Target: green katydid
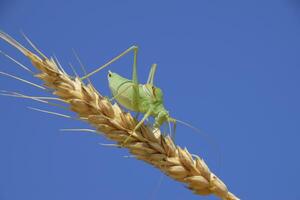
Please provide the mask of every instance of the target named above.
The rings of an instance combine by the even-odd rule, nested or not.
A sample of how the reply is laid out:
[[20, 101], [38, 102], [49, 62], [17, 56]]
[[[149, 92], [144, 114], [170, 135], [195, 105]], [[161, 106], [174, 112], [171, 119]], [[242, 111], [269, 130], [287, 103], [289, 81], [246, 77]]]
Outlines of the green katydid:
[[[153, 128], [159, 128], [163, 123], [167, 122], [169, 124], [170, 134], [171, 132], [171, 127], [170, 123], [174, 123], [173, 129], [173, 133], [172, 138], [175, 138], [176, 124], [178, 122], [187, 126], [197, 132], [201, 132], [200, 130], [185, 122], [171, 117], [170, 118], [169, 111], [164, 107], [163, 94], [162, 90], [154, 85], [154, 78], [157, 66], [157, 64], [153, 64], [151, 67], [146, 84], [141, 84], [138, 82], [137, 69], [137, 58], [138, 46], [132, 46], [105, 64], [88, 74], [82, 77], [81, 80], [86, 79], [103, 69], [107, 67], [111, 64], [132, 51], [134, 54], [133, 63], [132, 80], [123, 77], [116, 73], [109, 71], [108, 74], [108, 80], [110, 89], [112, 93], [113, 97], [116, 101], [127, 109], [135, 112], [144, 114], [143, 118], [141, 119], [132, 131], [136, 131], [144, 122], [150, 116], [154, 117], [154, 121]], [[126, 143], [126, 139], [124, 143]]]
[[139, 84], [138, 80], [137, 71], [137, 56], [138, 46], [132, 46], [116, 57], [107, 63], [100, 67], [94, 71], [81, 78], [83, 80], [89, 77], [99, 71], [108, 66], [128, 53], [133, 51], [134, 55], [133, 66], [132, 80], [127, 79], [123, 77], [116, 73], [109, 71], [108, 74], [108, 78], [109, 86], [111, 90], [113, 97], [116, 101], [127, 109], [138, 113], [142, 113], [145, 115], [143, 117], [135, 127], [133, 131], [137, 130], [144, 122], [148, 117], [153, 116], [155, 120], [154, 125], [153, 123], [154, 128], [158, 128], [165, 122], [171, 123], [170, 122], [174, 123], [174, 130], [176, 125], [176, 119], [170, 117], [169, 113], [164, 106], [163, 97], [163, 93], [161, 89], [157, 87], [153, 84], [155, 72], [156, 72], [157, 65], [155, 64], [152, 65], [146, 84]]
[[[153, 116], [155, 120], [153, 127], [158, 128], [165, 122], [169, 123], [170, 128], [170, 123], [174, 123], [174, 134], [175, 132], [177, 122], [181, 123], [193, 129], [198, 132], [200, 131], [187, 123], [174, 118], [170, 117], [168, 110], [165, 109], [163, 99], [163, 94], [161, 89], [154, 86], [154, 76], [156, 71], [157, 65], [155, 64], [152, 65], [146, 84], [139, 84], [138, 80], [137, 71], [137, 58], [138, 46], [132, 46], [108, 62], [92, 72], [82, 77], [81, 80], [86, 79], [92, 75], [105, 68], [125, 55], [133, 51], [134, 54], [132, 80], [127, 79], [115, 73], [109, 71], [108, 76], [109, 86], [111, 90], [113, 95], [113, 99], [116, 99], [119, 104], [130, 110], [135, 112], [144, 114], [143, 118], [141, 119], [132, 131], [136, 131], [144, 122], [148, 117]], [[5, 33], [0, 32], [0, 37], [18, 49], [27, 56], [28, 50], [21, 45]], [[44, 58], [46, 58], [46, 56], [38, 50], [32, 42], [23, 34], [25, 38], [38, 53]]]
[[[174, 123], [174, 132], [175, 134], [176, 123], [178, 122], [183, 124], [191, 128], [197, 132], [202, 132], [198, 130], [198, 129], [183, 121], [170, 117], [168, 110], [165, 109], [163, 99], [163, 94], [161, 89], [154, 86], [154, 76], [156, 71], [157, 65], [155, 64], [152, 65], [146, 84], [139, 84], [137, 74], [137, 56], [138, 46], [132, 46], [108, 62], [92, 72], [82, 77], [81, 80], [86, 79], [99, 71], [105, 68], [133, 50], [134, 55], [133, 66], [132, 80], [127, 79], [115, 73], [109, 71], [108, 76], [109, 86], [111, 90], [113, 95], [113, 99], [116, 99], [119, 104], [132, 111], [139, 113], [144, 113], [142, 120], [138, 122], [138, 123], [132, 131], [136, 131], [144, 122], [148, 117], [153, 116], [155, 120], [154, 125], [153, 123], [154, 128], [159, 128], [163, 123], [168, 122], [170, 127], [170, 123]], [[3, 32], [0, 31], [0, 38], [4, 40], [21, 51], [25, 56], [31, 55], [29, 51], [12, 38]], [[11, 75], [2, 72], [4, 75], [12, 77], [35, 86], [44, 89], [43, 87]], [[24, 36], [25, 38], [38, 53], [44, 58], [46, 58], [25, 35]], [[17, 93], [16, 97], [22, 97], [31, 98], [35, 100], [40, 100], [39, 98], [29, 97], [31, 96], [19, 95]], [[18, 64], [23, 68], [25, 67], [17, 61], [2, 52], [5, 56], [9, 58]], [[205, 134], [210, 139], [209, 135]], [[126, 143], [127, 139], [123, 142]], [[50, 113], [54, 112], [47, 112]], [[28, 71], [26, 67], [25, 68]]]

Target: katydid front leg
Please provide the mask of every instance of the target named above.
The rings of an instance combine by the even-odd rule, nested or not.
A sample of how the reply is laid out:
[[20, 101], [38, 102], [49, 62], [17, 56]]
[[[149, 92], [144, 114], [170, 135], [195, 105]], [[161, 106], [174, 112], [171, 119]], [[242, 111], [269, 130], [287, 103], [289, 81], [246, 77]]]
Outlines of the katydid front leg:
[[[153, 110], [152, 106], [151, 108], [148, 108], [150, 109], [146, 112], [141, 121], [139, 121], [139, 122], [132, 131], [133, 132], [135, 132], [144, 122], [151, 114]], [[124, 146], [132, 136], [132, 134], [130, 134], [124, 141], [121, 146]]]

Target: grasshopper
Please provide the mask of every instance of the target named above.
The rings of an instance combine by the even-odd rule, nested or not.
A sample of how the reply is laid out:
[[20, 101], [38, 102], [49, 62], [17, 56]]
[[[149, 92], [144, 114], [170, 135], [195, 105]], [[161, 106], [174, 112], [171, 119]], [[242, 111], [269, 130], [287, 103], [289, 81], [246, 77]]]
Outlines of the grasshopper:
[[109, 87], [112, 93], [113, 97], [119, 104], [123, 106], [127, 109], [133, 111], [137, 113], [143, 113], [144, 115], [142, 119], [138, 123], [132, 131], [136, 131], [144, 122], [150, 116], [154, 117], [154, 122], [153, 127], [158, 128], [165, 122], [174, 123], [174, 132], [176, 125], [176, 119], [169, 116], [169, 111], [165, 108], [163, 98], [163, 94], [162, 90], [154, 85], [154, 78], [157, 66], [157, 64], [152, 64], [150, 71], [146, 84], [142, 84], [138, 82], [137, 67], [137, 58], [138, 46], [132, 46], [117, 56], [107, 63], [92, 72], [81, 78], [82, 81], [87, 78], [106, 67], [130, 52], [133, 51], [133, 63], [132, 80], [125, 78], [118, 74], [110, 71], [108, 73], [108, 79]]

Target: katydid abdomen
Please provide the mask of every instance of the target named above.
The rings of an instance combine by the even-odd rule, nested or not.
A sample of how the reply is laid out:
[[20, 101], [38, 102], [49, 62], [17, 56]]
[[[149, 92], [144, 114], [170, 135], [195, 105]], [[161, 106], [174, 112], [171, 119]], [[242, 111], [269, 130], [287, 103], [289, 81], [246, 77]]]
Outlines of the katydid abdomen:
[[[116, 101], [127, 109], [128, 109], [135, 112], [139, 112], [138, 108], [133, 101], [133, 99], [132, 97], [134, 92], [132, 87], [133, 83], [131, 80], [124, 78], [120, 76], [118, 77], [114, 77], [117, 75], [112, 75], [110, 72], [109, 75], [110, 77], [108, 78], [109, 82], [109, 87], [111, 91], [113, 97]], [[114, 79], [114, 81], [109, 81], [112, 79]]]

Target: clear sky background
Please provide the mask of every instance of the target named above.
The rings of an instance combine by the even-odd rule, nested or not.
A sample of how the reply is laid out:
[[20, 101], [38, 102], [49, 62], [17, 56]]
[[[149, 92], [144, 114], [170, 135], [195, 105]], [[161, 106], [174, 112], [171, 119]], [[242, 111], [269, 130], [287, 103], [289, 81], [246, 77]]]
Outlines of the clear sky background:
[[[82, 74], [72, 53], [72, 47], [76, 50], [89, 71], [93, 70], [133, 44], [139, 45], [138, 72], [141, 81], [146, 81], [151, 64], [157, 62], [158, 66], [155, 83], [164, 90], [166, 105], [173, 117], [187, 121], [203, 130], [219, 145], [222, 155], [221, 165], [217, 162], [218, 151], [205, 137], [179, 125], [176, 140], [178, 144], [203, 157], [211, 168], [227, 185], [231, 191], [243, 199], [284, 199], [295, 200], [300, 199], [299, 182], [300, 96], [299, 92], [300, 80], [300, 4], [298, 0], [264, 0], [242, 1], [235, 0], [219, 1], [198, 0], [190, 1], [140, 1], [136, 0], [104, 1], [52, 1], [30, 0], [26, 1], [0, 0], [0, 29], [25, 43], [20, 33], [21, 29], [48, 55], [56, 55], [65, 67], [71, 61]], [[199, 197], [194, 195], [181, 184], [165, 177], [159, 187], [160, 172], [144, 163], [130, 158], [123, 158], [129, 153], [125, 150], [103, 147], [98, 144], [110, 142], [100, 136], [83, 133], [62, 133], [57, 130], [61, 128], [81, 128], [89, 126], [82, 122], [74, 121], [28, 110], [26, 106], [31, 106], [56, 111], [57, 109], [28, 100], [0, 97], [1, 118], [0, 149], [0, 200], [58, 200], [141, 199], [149, 200], [216, 199], [215, 197]], [[35, 95], [46, 95], [38, 89], [4, 77], [0, 77], [0, 89], [18, 91]], [[2, 56], [0, 60], [0, 70], [40, 83], [30, 75]], [[129, 54], [109, 69], [130, 78], [132, 57]], [[103, 94], [110, 95], [106, 79], [107, 69], [93, 76], [92, 81]], [[8, 45], [1, 41], [0, 48], [27, 65], [31, 66], [26, 58]]]

